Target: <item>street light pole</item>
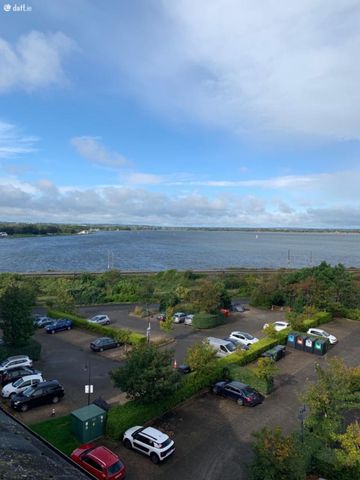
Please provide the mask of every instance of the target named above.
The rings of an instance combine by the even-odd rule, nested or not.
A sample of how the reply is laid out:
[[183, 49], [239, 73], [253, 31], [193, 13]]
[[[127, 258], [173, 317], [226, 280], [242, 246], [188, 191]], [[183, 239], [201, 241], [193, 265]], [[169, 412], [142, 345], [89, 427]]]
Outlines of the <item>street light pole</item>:
[[88, 373], [88, 383], [89, 384], [85, 385], [85, 392], [87, 395], [88, 405], [90, 405], [91, 392], [92, 394], [93, 392], [93, 386], [91, 383], [91, 362], [89, 358], [87, 365], [86, 363], [84, 370], [86, 371], [87, 369]]
[[151, 331], [151, 325], [149, 320], [148, 326], [146, 330], [146, 335], [148, 345], [150, 343]]

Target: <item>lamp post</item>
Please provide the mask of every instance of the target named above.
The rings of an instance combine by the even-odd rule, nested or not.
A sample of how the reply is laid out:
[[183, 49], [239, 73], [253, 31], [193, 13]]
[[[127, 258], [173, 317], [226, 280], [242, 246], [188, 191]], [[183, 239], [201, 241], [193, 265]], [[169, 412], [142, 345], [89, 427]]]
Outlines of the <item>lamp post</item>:
[[90, 397], [93, 392], [93, 386], [91, 383], [91, 364], [90, 359], [89, 359], [87, 364], [85, 365], [84, 370], [88, 372], [88, 383], [89, 384], [85, 385], [85, 394], [87, 394], [88, 404], [89, 406], [90, 404]]
[[150, 343], [151, 331], [151, 324], [149, 320], [148, 326], [146, 330], [146, 335], [148, 345]]
[[306, 414], [306, 407], [304, 404], [299, 410], [298, 419], [300, 420], [301, 426], [301, 443], [305, 442], [304, 441], [304, 422]]

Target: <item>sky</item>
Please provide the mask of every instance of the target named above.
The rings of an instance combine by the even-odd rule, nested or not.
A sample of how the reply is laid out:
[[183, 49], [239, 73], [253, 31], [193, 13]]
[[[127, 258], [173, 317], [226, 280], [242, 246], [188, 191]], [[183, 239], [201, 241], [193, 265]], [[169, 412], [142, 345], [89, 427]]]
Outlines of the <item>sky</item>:
[[360, 228], [360, 28], [360, 3], [356, 0], [303, 0], [299, 2], [284, 0], [120, 0], [29, 0], [28, 3], [3, 2], [0, 6], [0, 221], [233, 227]]

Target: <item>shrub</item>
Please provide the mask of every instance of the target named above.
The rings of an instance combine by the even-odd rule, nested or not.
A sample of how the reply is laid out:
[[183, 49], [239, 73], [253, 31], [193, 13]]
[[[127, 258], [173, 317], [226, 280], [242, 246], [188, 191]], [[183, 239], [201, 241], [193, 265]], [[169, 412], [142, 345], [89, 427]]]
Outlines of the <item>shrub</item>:
[[358, 308], [356, 309], [345, 309], [343, 313], [344, 316], [349, 319], [356, 320], [360, 320], [360, 309]]
[[31, 338], [26, 345], [18, 347], [6, 345], [0, 347], [0, 361], [1, 361], [10, 356], [19, 355], [28, 355], [32, 360], [36, 361], [40, 359], [41, 353], [41, 344], [37, 341]]
[[273, 387], [273, 382], [264, 378], [259, 378], [253, 370], [247, 367], [242, 367], [234, 365], [230, 365], [228, 368], [229, 372], [229, 379], [239, 381], [247, 384], [264, 394], [267, 394], [271, 392]]
[[63, 312], [53, 311], [48, 311], [48, 315], [53, 318], [67, 318], [71, 320], [75, 326], [81, 328], [98, 333], [99, 335], [112, 337], [122, 343], [126, 343], [132, 345], [138, 345], [146, 342], [146, 337], [138, 333], [123, 329], [119, 329], [107, 326], [100, 325], [88, 322], [84, 318], [71, 314], [67, 314]]
[[220, 314], [216, 314], [198, 313], [199, 314], [195, 314], [192, 322], [192, 326], [195, 328], [202, 329], [212, 328], [226, 323], [226, 319], [224, 315]]

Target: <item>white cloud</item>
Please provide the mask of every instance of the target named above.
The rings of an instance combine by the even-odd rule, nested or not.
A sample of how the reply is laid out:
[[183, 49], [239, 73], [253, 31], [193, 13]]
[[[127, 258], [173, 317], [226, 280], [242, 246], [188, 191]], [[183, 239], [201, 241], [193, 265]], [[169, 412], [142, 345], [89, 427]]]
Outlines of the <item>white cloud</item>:
[[163, 176], [146, 173], [137, 172], [129, 174], [126, 178], [126, 179], [129, 184], [136, 185], [156, 185], [161, 183], [165, 181]]
[[19, 156], [19, 155], [29, 153], [36, 151], [35, 145], [38, 140], [38, 138], [34, 136], [29, 136], [24, 134], [19, 128], [14, 125], [4, 122], [0, 122], [0, 159], [7, 159]]
[[85, 136], [79, 137], [74, 137], [71, 141], [72, 146], [76, 149], [78, 153], [86, 159], [93, 163], [109, 167], [117, 168], [122, 167], [130, 163], [120, 154], [116, 152], [111, 151], [104, 146], [99, 142], [99, 137]]
[[242, 134], [261, 131], [328, 137], [335, 139], [360, 138], [360, 71], [358, 57], [360, 46], [360, 3], [355, 0], [304, 0], [298, 3], [285, 0], [273, 0], [257, 3], [250, 0], [223, 0], [215, 2], [204, 0], [178, 0], [157, 5], [152, 13], [156, 21], [151, 22], [150, 7], [119, 32], [112, 32], [115, 39], [119, 34], [122, 45], [132, 45], [131, 54], [124, 51], [112, 61], [120, 63], [122, 80], [125, 75], [131, 88], [154, 108], [180, 112], [206, 123], [219, 125]]
[[62, 64], [64, 56], [76, 49], [75, 43], [67, 36], [61, 32], [51, 33], [46, 34], [38, 31], [32, 31], [26, 35], [21, 36], [16, 44], [12, 45], [4, 39], [0, 37], [0, 93], [18, 89], [23, 89], [29, 91], [46, 87], [53, 85], [63, 85], [67, 81]]

